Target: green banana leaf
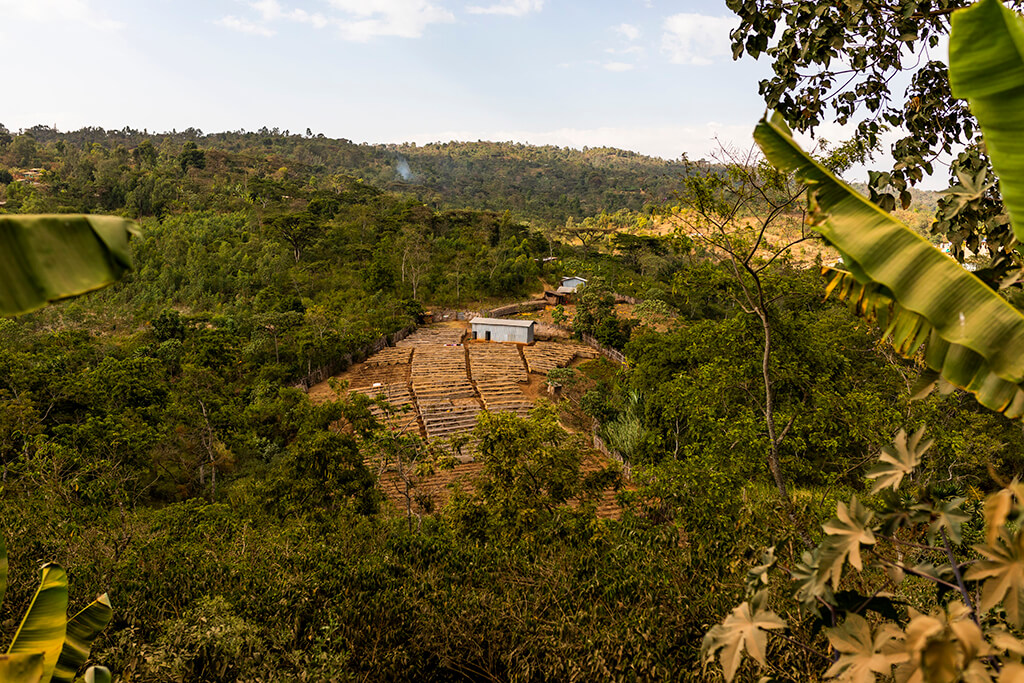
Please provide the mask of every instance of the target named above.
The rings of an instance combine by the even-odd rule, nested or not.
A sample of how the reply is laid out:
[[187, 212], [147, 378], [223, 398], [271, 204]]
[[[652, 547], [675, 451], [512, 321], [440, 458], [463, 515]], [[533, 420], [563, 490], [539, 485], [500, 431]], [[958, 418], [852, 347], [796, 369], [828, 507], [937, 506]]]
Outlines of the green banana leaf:
[[72, 683], [78, 670], [88, 658], [93, 641], [112, 619], [112, 609], [107, 594], [104, 593], [68, 621], [65, 640], [51, 680], [54, 683]]
[[0, 315], [9, 316], [35, 310], [53, 301], [73, 296], [104, 287], [120, 279], [132, 265], [128, 239], [139, 231], [133, 222], [118, 217], [74, 215], [18, 215], [0, 217]]
[[997, 0], [983, 0], [952, 15], [949, 51], [950, 90], [955, 97], [967, 99], [972, 112], [980, 124], [992, 165], [1001, 181], [1000, 189], [1018, 241], [1024, 241], [1024, 114], [1024, 19]]
[[[925, 363], [949, 382], [973, 392], [984, 405], [1013, 417], [1024, 417], [1024, 399], [1019, 386], [1024, 379], [1024, 317], [984, 283], [902, 223], [861, 196], [806, 154], [796, 142], [778, 114], [760, 121], [753, 136], [769, 161], [779, 168], [794, 173], [807, 187], [816, 222], [813, 227], [839, 249], [855, 280], [862, 286], [869, 286], [864, 295], [889, 297], [885, 326], [903, 352], [911, 356], [923, 346]], [[872, 306], [873, 314], [881, 310], [880, 303]]]
[[7, 683], [38, 683], [42, 680], [44, 661], [44, 655], [40, 652], [28, 653], [0, 655], [0, 681]]
[[49, 681], [61, 652], [66, 632], [67, 620], [68, 590], [67, 575], [61, 567], [53, 563], [42, 566], [40, 585], [12, 641], [8, 654], [32, 653], [43, 652], [43, 681]]
[[84, 677], [85, 683], [111, 683], [112, 679], [111, 673], [106, 667], [98, 666], [93, 666], [87, 670]]

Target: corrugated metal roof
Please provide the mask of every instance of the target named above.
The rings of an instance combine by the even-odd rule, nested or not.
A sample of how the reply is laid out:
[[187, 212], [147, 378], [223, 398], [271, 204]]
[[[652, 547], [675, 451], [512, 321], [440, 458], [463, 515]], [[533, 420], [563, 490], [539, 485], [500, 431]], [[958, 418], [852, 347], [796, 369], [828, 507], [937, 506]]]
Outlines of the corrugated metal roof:
[[471, 320], [471, 324], [480, 324], [500, 326], [525, 327], [529, 327], [535, 325], [535, 321], [529, 320], [520, 320], [491, 318], [477, 317]]

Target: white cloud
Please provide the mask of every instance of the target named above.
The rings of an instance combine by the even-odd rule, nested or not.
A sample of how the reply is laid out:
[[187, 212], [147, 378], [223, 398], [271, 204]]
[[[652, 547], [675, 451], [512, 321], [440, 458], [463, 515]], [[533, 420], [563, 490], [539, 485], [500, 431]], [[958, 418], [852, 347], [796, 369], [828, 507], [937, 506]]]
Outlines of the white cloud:
[[227, 28], [257, 35], [268, 36], [277, 33], [272, 27], [275, 23], [288, 22], [308, 25], [317, 29], [332, 27], [346, 40], [364, 42], [373, 38], [384, 36], [418, 38], [430, 24], [453, 22], [455, 17], [452, 13], [425, 0], [327, 0], [333, 11], [325, 13], [287, 7], [278, 0], [250, 0], [247, 4], [259, 16], [255, 21], [229, 16], [220, 19], [216, 23]]
[[504, 0], [502, 1], [485, 7], [481, 6], [467, 6], [466, 10], [471, 14], [490, 14], [514, 16], [523, 16], [532, 12], [539, 11], [543, 8], [544, 0]]
[[84, 24], [92, 29], [113, 30], [123, 28], [124, 25], [120, 22], [105, 18], [95, 13], [87, 0], [0, 0], [0, 15], [7, 21], [14, 19], [51, 23], [59, 22]]
[[614, 30], [627, 40], [634, 41], [640, 37], [640, 29], [636, 26], [624, 23], [617, 26], [613, 27]]
[[217, 20], [214, 23], [225, 28], [243, 33], [268, 37], [274, 36], [276, 32], [264, 25], [254, 23], [250, 21], [236, 17], [232, 15], [229, 15]]
[[729, 33], [736, 25], [736, 17], [718, 17], [686, 13], [680, 13], [666, 18], [663, 25], [662, 50], [669, 56], [670, 62], [678, 64], [701, 65], [711, 64], [715, 58], [731, 56]]
[[623, 72], [632, 70], [635, 66], [633, 64], [621, 62], [608, 62], [602, 65], [605, 70], [616, 72]]

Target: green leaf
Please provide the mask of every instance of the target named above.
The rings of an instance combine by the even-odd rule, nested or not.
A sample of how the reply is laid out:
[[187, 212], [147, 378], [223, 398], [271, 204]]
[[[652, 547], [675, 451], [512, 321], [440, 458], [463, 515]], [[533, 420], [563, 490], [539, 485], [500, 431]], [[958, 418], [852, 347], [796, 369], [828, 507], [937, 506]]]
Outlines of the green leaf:
[[134, 223], [118, 217], [61, 215], [0, 216], [0, 315], [7, 316], [35, 310], [51, 302], [104, 287], [120, 279], [131, 266], [131, 256], [128, 244], [129, 236], [138, 232]]
[[773, 546], [763, 552], [761, 558], [761, 564], [752, 568], [747, 572], [746, 583], [748, 590], [754, 591], [762, 585], [768, 585], [769, 572], [776, 562], [775, 553], [775, 547]]
[[791, 171], [808, 187], [812, 207], [817, 211], [814, 228], [839, 249], [860, 291], [845, 277], [849, 296], [864, 302], [865, 310], [876, 313], [902, 354], [913, 355], [924, 344], [926, 364], [952, 383], [973, 392], [982, 404], [1013, 418], [1024, 417], [1024, 393], [1019, 385], [1024, 379], [1024, 317], [980, 280], [909, 228], [865, 199], [811, 158], [795, 142], [785, 124], [776, 113], [771, 120], [763, 119], [755, 129], [755, 138], [768, 160], [782, 170]]
[[69, 683], [73, 681], [78, 670], [88, 658], [92, 643], [97, 636], [109, 623], [112, 617], [112, 609], [107, 594], [103, 594], [68, 621], [66, 638], [52, 678], [53, 682]]
[[962, 542], [961, 529], [963, 522], [968, 521], [970, 516], [962, 512], [961, 507], [966, 499], [961, 497], [940, 501], [934, 505], [927, 503], [915, 504], [912, 509], [928, 513], [930, 517], [930, 522], [927, 539], [930, 544], [935, 543], [937, 535], [945, 528], [949, 540], [956, 545]]
[[873, 518], [873, 512], [860, 504], [855, 495], [851, 500], [849, 507], [842, 502], [838, 502], [836, 516], [821, 526], [829, 536], [822, 542], [818, 573], [819, 582], [831, 580], [833, 587], [837, 588], [841, 579], [843, 565], [847, 561], [860, 572], [863, 568], [860, 552], [860, 544], [872, 544], [876, 542], [873, 532], [868, 526]]
[[764, 608], [767, 598], [767, 590], [762, 590], [749, 601], [736, 607], [723, 623], [715, 626], [705, 635], [702, 644], [702, 656], [705, 662], [711, 661], [716, 653], [721, 650], [719, 658], [727, 681], [732, 681], [741, 662], [744, 650], [760, 664], [764, 666], [767, 640], [767, 630], [786, 628], [786, 623], [780, 617]]
[[38, 683], [42, 680], [43, 674], [44, 658], [42, 652], [27, 653], [0, 655], [0, 681], [7, 683]]
[[898, 653], [893, 646], [903, 635], [899, 628], [892, 624], [882, 624], [873, 638], [868, 622], [862, 617], [856, 614], [849, 614], [843, 624], [838, 627], [826, 629], [831, 644], [839, 656], [826, 673], [826, 677], [835, 677], [845, 682], [856, 683], [873, 683], [876, 679], [875, 674], [889, 676], [893, 665], [907, 658], [904, 654]]
[[1024, 138], [1024, 20], [997, 0], [981, 0], [970, 7], [952, 14], [949, 50], [949, 72], [951, 91], [955, 97], [967, 99], [972, 112], [979, 122], [992, 164], [1000, 180], [1002, 198], [1011, 218], [1017, 239], [1024, 241], [1024, 156], [1021, 152], [1021, 142]]
[[112, 679], [110, 671], [106, 667], [98, 666], [93, 666], [87, 670], [84, 677], [85, 683], [111, 683]]
[[872, 468], [866, 476], [877, 480], [871, 490], [872, 495], [889, 486], [893, 491], [897, 490], [905, 475], [912, 473], [915, 468], [920, 465], [922, 455], [934, 442], [930, 439], [922, 444], [921, 440], [926, 428], [922, 427], [908, 440], [905, 430], [900, 429], [891, 445], [883, 447], [879, 460], [879, 464]]
[[59, 566], [51, 563], [42, 567], [40, 585], [12, 641], [8, 654], [43, 652], [43, 680], [48, 681], [53, 672], [64, 642], [67, 622], [68, 587], [66, 572]]

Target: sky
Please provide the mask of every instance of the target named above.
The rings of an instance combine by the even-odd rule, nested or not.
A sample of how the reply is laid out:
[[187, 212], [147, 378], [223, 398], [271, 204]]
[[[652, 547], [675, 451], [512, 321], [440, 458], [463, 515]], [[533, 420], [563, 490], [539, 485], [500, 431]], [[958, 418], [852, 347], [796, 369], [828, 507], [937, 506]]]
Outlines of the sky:
[[[0, 0], [0, 41], [7, 55], [0, 122], [14, 130], [42, 124], [65, 130], [89, 126], [160, 131], [193, 127], [209, 132], [267, 127], [372, 143], [505, 140], [574, 147], [613, 146], [667, 159], [707, 157], [720, 143], [741, 150], [750, 146], [752, 128], [765, 109], [756, 84], [770, 72], [768, 62], [731, 58], [728, 34], [737, 21], [720, 0], [139, 0]], [[834, 141], [839, 131], [824, 131]]]

